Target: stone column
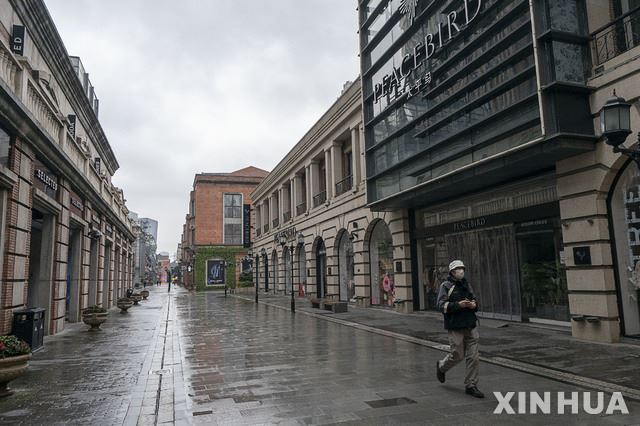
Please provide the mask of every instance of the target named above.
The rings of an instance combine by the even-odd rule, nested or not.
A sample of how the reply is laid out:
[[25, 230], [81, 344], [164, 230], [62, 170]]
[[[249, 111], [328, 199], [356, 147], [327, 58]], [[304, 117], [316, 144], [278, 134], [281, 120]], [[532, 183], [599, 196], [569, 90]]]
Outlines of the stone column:
[[408, 210], [397, 210], [390, 213], [389, 224], [389, 229], [392, 235], [393, 247], [394, 247], [393, 264], [395, 287], [395, 298], [403, 300], [403, 303], [395, 305], [397, 310], [405, 313], [409, 313], [413, 311], [413, 298], [411, 264], [411, 255]]
[[352, 158], [352, 176], [353, 174], [352, 182], [353, 188], [357, 189], [361, 181], [362, 172], [361, 167], [361, 161], [360, 140], [361, 142], [359, 127], [351, 129], [351, 136]]
[[297, 212], [296, 213], [296, 208], [298, 201], [297, 187], [298, 183], [298, 177], [296, 173], [290, 180], [290, 187], [291, 209], [291, 217], [293, 218], [296, 216]]
[[325, 176], [326, 198], [328, 200], [333, 198], [334, 190], [332, 183], [333, 181], [332, 174], [332, 152], [331, 148], [324, 151], [325, 165]]
[[331, 147], [331, 157], [332, 161], [331, 174], [331, 186], [332, 194], [336, 195], [336, 184], [344, 179], [343, 172], [343, 159], [342, 144], [338, 142], [334, 142]]

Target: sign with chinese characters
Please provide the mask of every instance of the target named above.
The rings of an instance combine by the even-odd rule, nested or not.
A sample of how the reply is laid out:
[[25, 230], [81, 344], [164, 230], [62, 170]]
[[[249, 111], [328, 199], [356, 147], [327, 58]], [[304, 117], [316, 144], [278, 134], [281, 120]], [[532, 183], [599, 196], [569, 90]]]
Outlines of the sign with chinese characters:
[[11, 44], [11, 50], [14, 54], [19, 55], [24, 55], [25, 30], [25, 27], [21, 25], [13, 25], [12, 29]]
[[[431, 32], [427, 31], [424, 40], [415, 45], [412, 52], [407, 53], [402, 59], [398, 66], [393, 65], [393, 70], [382, 78], [380, 82], [374, 84], [374, 103], [377, 103], [383, 97], [398, 99], [403, 96], [411, 97], [426, 89], [430, 85], [432, 78], [430, 71], [419, 77], [413, 79], [409, 78], [416, 70], [437, 53], [441, 49], [445, 48], [451, 39], [468, 27], [470, 23], [476, 19], [482, 7], [482, 0], [462, 0], [462, 16], [458, 16], [457, 8], [441, 14], [447, 19], [435, 22], [437, 30]], [[417, 5], [416, 1], [414, 6], [407, 7], [407, 13], [411, 13]], [[429, 18], [428, 22], [434, 20]]]
[[223, 260], [207, 260], [207, 285], [219, 285], [225, 283], [225, 265]]
[[251, 247], [251, 206], [248, 204], [244, 204], [243, 207], [243, 248], [247, 248]]

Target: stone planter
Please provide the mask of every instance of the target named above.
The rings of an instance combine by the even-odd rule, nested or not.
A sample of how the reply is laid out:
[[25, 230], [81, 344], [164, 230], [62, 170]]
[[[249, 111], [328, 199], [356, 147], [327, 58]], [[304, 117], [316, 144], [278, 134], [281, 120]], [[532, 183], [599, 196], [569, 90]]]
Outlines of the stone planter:
[[133, 302], [134, 305], [139, 305], [139, 303], [142, 299], [142, 297], [140, 293], [133, 293], [130, 298]]
[[127, 313], [128, 309], [132, 306], [133, 306], [134, 301], [128, 298], [119, 298], [117, 301], [117, 307], [121, 309], [121, 313]]
[[148, 300], [147, 299], [149, 296], [149, 291], [145, 289], [144, 289], [140, 291], [140, 293], [144, 300]]
[[5, 358], [0, 358], [0, 398], [11, 395], [15, 392], [7, 387], [8, 383], [22, 375], [26, 370], [28, 366], [28, 361], [32, 356], [29, 352], [29, 354], [22, 355]]
[[106, 321], [108, 317], [108, 312], [102, 313], [83, 313], [82, 318], [83, 322], [91, 327], [89, 331], [100, 331], [100, 325]]

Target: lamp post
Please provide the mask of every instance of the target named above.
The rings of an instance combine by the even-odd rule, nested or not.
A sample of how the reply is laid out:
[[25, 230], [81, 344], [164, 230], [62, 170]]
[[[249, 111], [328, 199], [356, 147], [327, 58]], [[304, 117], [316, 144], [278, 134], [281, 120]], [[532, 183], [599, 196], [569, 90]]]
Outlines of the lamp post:
[[252, 258], [254, 254], [252, 250], [250, 250], [248, 256], [251, 257], [253, 264], [252, 262], [252, 267], [256, 268], [255, 269], [255, 303], [258, 304], [259, 282], [258, 277], [259, 279], [259, 257], [257, 253], [255, 255], [255, 259]]
[[630, 157], [640, 169], [640, 131], [638, 134], [638, 141], [639, 147], [632, 149], [627, 148], [622, 145], [632, 132], [630, 128], [630, 114], [631, 104], [627, 102], [624, 98], [617, 96], [614, 89], [612, 98], [608, 99], [600, 112], [600, 118], [602, 134], [607, 144], [613, 147], [613, 152], [620, 153]]

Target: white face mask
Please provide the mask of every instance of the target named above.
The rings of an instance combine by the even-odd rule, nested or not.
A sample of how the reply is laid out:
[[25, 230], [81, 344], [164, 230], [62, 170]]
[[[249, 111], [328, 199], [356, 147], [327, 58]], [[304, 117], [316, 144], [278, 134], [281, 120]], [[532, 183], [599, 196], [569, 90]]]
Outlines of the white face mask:
[[452, 274], [455, 279], [457, 280], [461, 280], [464, 278], [465, 274], [465, 273], [464, 269], [455, 269]]

